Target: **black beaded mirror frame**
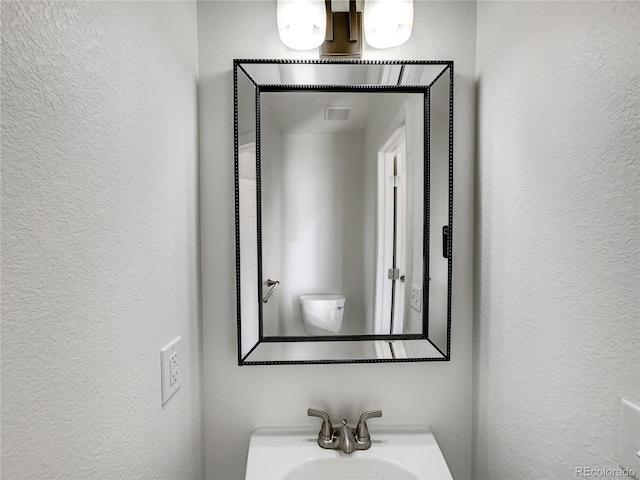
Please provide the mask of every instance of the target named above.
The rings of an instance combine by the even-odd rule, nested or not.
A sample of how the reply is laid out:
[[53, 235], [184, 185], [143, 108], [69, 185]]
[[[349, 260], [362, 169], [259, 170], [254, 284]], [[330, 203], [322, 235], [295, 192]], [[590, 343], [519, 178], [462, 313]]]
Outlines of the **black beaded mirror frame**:
[[[450, 361], [451, 327], [453, 216], [453, 61], [394, 61], [338, 60], [288, 60], [234, 59], [234, 110], [235, 208], [237, 305], [237, 327], [238, 365], [313, 364], [346, 363], [368, 363]], [[261, 187], [260, 124], [260, 93], [265, 92], [311, 91], [326, 92], [377, 92], [420, 93], [424, 94], [424, 146], [430, 145], [430, 88], [448, 70], [450, 75], [449, 86], [449, 145], [448, 225], [443, 228], [443, 256], [448, 257], [447, 334], [447, 352], [442, 352], [428, 337], [428, 300], [423, 305], [421, 334], [397, 334], [310, 336], [264, 336], [263, 331], [263, 309], [261, 300], [263, 296], [262, 257]], [[242, 345], [240, 247], [239, 143], [238, 96], [238, 72], [245, 74], [255, 88], [256, 134], [256, 186], [258, 261], [258, 285], [259, 325], [258, 342], [243, 356]], [[259, 84], [242, 66], [248, 64], [343, 64], [366, 65], [396, 65], [401, 67], [400, 80], [405, 66], [442, 65], [444, 70], [428, 85], [399, 85], [269, 84]], [[253, 351], [262, 343], [278, 342], [359, 341], [399, 341], [404, 340], [426, 340], [443, 356], [439, 357], [297, 360], [269, 360], [253, 361], [248, 359]], [[430, 148], [424, 148], [424, 242], [423, 299], [429, 299], [429, 242]]]

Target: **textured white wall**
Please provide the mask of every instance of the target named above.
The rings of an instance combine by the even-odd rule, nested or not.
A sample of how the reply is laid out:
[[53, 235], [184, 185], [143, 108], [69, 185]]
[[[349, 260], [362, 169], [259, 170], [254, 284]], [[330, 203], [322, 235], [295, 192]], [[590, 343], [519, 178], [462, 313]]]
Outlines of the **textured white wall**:
[[206, 475], [212, 479], [234, 479], [243, 477], [250, 430], [260, 425], [317, 425], [315, 420], [306, 417], [306, 407], [328, 408], [335, 417], [342, 415], [353, 419], [366, 408], [379, 407], [385, 412], [381, 424], [415, 423], [430, 425], [457, 480], [471, 476], [472, 229], [475, 44], [475, 2], [442, 2], [415, 2], [416, 17], [412, 39], [402, 47], [381, 51], [366, 50], [365, 59], [451, 59], [456, 61], [455, 234], [452, 362], [445, 363], [387, 364], [381, 365], [237, 366], [236, 338], [233, 149], [233, 58], [317, 58], [317, 52], [297, 52], [287, 49], [279, 40], [276, 28], [276, 2], [199, 2], [198, 9], [200, 72], [201, 237], [202, 247], [203, 328]]
[[640, 385], [639, 269], [638, 188], [640, 11], [638, 2], [483, 2], [478, 2], [478, 132], [476, 301], [474, 435], [474, 477], [497, 479], [533, 478], [560, 479], [575, 477], [575, 466], [615, 467], [620, 397], [638, 400]]
[[[7, 479], [198, 478], [204, 475], [200, 374], [197, 167], [197, 27], [195, 2], [2, 2], [2, 477]], [[182, 387], [163, 409], [161, 403], [159, 350], [177, 335], [182, 335]]]

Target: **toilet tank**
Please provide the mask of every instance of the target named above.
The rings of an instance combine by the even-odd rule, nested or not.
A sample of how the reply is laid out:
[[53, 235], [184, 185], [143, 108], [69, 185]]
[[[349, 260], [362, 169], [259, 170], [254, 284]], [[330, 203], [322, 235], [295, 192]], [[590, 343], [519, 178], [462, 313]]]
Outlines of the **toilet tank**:
[[305, 330], [311, 335], [334, 335], [340, 332], [346, 300], [343, 294], [315, 294], [313, 295], [304, 295], [300, 296], [300, 302], [302, 310], [302, 314]]

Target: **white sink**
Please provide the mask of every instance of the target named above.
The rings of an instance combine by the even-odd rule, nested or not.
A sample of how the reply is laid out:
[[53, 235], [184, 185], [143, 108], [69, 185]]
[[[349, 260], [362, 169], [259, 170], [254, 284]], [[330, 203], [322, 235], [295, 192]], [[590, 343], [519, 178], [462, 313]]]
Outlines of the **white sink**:
[[436, 480], [452, 479], [449, 469], [434, 437], [425, 427], [413, 426], [390, 427], [386, 426], [369, 426], [372, 444], [370, 449], [345, 454], [338, 450], [323, 449], [317, 445], [318, 430], [312, 427], [269, 427], [256, 429], [251, 433], [245, 480], [306, 480], [310, 479], [341, 480], [372, 480], [377, 479], [392, 480], [407, 479]]

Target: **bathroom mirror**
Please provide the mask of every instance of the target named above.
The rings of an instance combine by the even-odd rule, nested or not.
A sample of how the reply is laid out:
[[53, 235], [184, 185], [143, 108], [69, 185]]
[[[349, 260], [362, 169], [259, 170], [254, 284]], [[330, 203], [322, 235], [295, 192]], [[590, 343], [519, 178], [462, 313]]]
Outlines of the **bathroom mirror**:
[[284, 60], [234, 60], [234, 80], [238, 365], [262, 364], [421, 361], [445, 361], [450, 359], [453, 171], [453, 61], [398, 61], [382, 62], [343, 60], [294, 61]]

